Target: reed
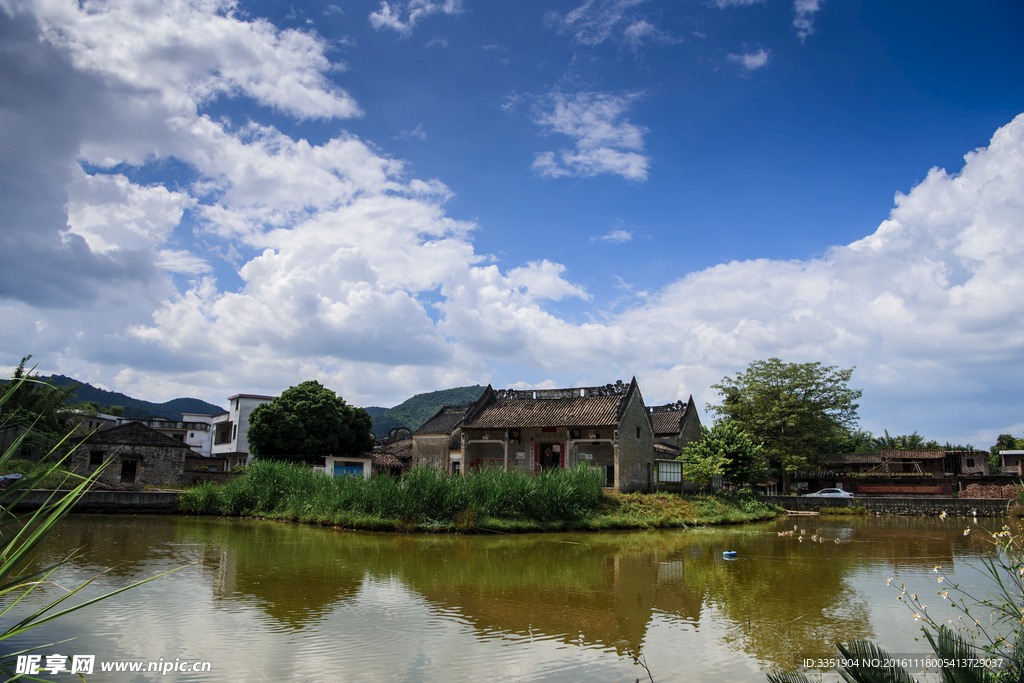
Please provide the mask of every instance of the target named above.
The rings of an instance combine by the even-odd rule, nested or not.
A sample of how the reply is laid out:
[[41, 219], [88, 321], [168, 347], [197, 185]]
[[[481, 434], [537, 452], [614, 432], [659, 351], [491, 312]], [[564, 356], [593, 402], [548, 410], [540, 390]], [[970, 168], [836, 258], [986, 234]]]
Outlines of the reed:
[[546, 472], [535, 477], [518, 472], [489, 469], [465, 476], [455, 476], [430, 468], [415, 468], [399, 478], [384, 475], [368, 480], [355, 477], [333, 477], [297, 464], [274, 461], [258, 461], [247, 469], [247, 475], [221, 485], [205, 482], [185, 490], [179, 499], [182, 512], [198, 514], [265, 515], [330, 523], [334, 520], [356, 516], [396, 521], [406, 524], [412, 521], [437, 525], [467, 526], [467, 521], [483, 517], [497, 519], [548, 522], [559, 520], [576, 520], [594, 511], [602, 500], [601, 481], [597, 474], [586, 468]]

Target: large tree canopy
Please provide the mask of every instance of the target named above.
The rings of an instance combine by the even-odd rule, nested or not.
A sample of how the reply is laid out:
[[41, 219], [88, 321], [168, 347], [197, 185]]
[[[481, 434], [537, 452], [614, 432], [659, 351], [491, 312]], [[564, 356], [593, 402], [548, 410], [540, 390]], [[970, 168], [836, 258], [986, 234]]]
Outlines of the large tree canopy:
[[289, 388], [278, 398], [256, 407], [250, 415], [247, 436], [251, 451], [258, 457], [291, 456], [305, 458], [324, 456], [355, 456], [373, 448], [374, 442], [371, 433], [372, 425], [370, 416], [363, 409], [350, 406], [340, 397], [316, 381], [310, 380]]
[[776, 357], [765, 361], [755, 361], [748, 366], [746, 372], [723, 378], [719, 384], [712, 385], [723, 397], [723, 404], [708, 406], [721, 420], [732, 424], [762, 446], [769, 459], [782, 469], [787, 493], [790, 472], [812, 468], [817, 465], [819, 456], [833, 451], [835, 441], [844, 437], [856, 423], [858, 403], [862, 391], [848, 388], [853, 369], [841, 369], [816, 363], [786, 363]]

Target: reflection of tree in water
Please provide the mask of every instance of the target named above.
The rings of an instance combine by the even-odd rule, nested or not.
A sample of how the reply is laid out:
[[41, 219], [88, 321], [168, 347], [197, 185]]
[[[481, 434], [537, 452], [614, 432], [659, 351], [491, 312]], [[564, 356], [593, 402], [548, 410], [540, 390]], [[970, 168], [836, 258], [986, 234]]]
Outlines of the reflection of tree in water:
[[[719, 552], [709, 562], [688, 564], [685, 582], [695, 590], [704, 589], [707, 608], [713, 607], [725, 621], [726, 635], [723, 640], [729, 647], [784, 667], [792, 667], [795, 656], [804, 653], [828, 653], [834, 641], [871, 637], [868, 596], [855, 594], [849, 581], [855, 569], [885, 561], [921, 572], [938, 565], [953, 566], [950, 538], [951, 527], [937, 520], [922, 518], [843, 518], [799, 517], [782, 520], [762, 536], [745, 538], [733, 544], [740, 555], [736, 562], [724, 561]], [[792, 536], [779, 537], [778, 531], [793, 529], [793, 525], [800, 527]], [[800, 529], [805, 531], [800, 542]]]
[[330, 612], [336, 604], [357, 594], [362, 583], [363, 569], [358, 562], [353, 562], [344, 542], [344, 535], [313, 527], [266, 521], [212, 520], [180, 517], [176, 530], [179, 540], [204, 544], [202, 569], [212, 582], [215, 602], [254, 598], [259, 608], [278, 622], [294, 629], [300, 629]]
[[[871, 636], [865, 599], [850, 592], [849, 576], [861, 565], [886, 560], [921, 571], [938, 564], [951, 567], [950, 535], [967, 551], [973, 540], [961, 538], [956, 523], [917, 519], [794, 519], [808, 531], [802, 544], [794, 537], [779, 537], [775, 530], [791, 528], [794, 520], [721, 529], [487, 537], [439, 536], [403, 536], [349, 532], [276, 522], [185, 517], [145, 517], [79, 516], [68, 519], [44, 552], [53, 561], [84, 545], [89, 554], [76, 562], [85, 569], [116, 566], [112, 574], [124, 583], [199, 559], [197, 571], [211, 587], [215, 603], [251, 602], [286, 629], [300, 629], [330, 613], [339, 603], [355, 598], [368, 578], [382, 585], [395, 582], [440, 607], [460, 613], [481, 635], [520, 634], [613, 649], [620, 653], [640, 647], [654, 616], [697, 626], [712, 611], [726, 633], [724, 641], [730, 648], [788, 668], [800, 652], [830, 652], [831, 640]], [[740, 551], [738, 562], [725, 562], [720, 552], [728, 546]], [[815, 545], [808, 538], [818, 532], [830, 542]]]
[[181, 566], [197, 560], [198, 547], [183, 546], [176, 538], [173, 518], [157, 515], [141, 515], [128, 517], [121, 515], [72, 515], [63, 520], [41, 545], [31, 561], [37, 566], [47, 566], [74, 556], [69, 565], [74, 569], [91, 574], [105, 572], [106, 576], [125, 580], [116, 582], [122, 585], [153, 575], [153, 565]]

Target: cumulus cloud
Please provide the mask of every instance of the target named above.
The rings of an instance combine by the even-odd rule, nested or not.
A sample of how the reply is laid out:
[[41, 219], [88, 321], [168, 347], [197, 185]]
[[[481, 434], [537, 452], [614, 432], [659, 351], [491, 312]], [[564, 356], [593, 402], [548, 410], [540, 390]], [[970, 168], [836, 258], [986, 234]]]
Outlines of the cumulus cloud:
[[[997, 408], [998, 416], [969, 413], [985, 403], [983, 396], [1005, 376], [1018, 376], [1023, 369], [1024, 331], [1020, 323], [1019, 302], [1024, 294], [1024, 234], [1018, 228], [1024, 208], [1024, 114], [997, 132], [988, 148], [967, 154], [964, 169], [955, 175], [935, 168], [908, 195], [898, 194], [890, 217], [871, 235], [846, 246], [836, 246], [821, 258], [803, 261], [760, 260], [727, 263], [692, 274], [668, 286], [643, 305], [613, 319], [637, 342], [637, 359], [672, 368], [668, 373], [646, 372], [653, 390], [685, 392], [686, 385], [704, 387], [723, 376], [722, 368], [742, 369], [751, 359], [778, 356], [795, 361], [819, 360], [858, 368], [854, 379], [874, 404], [903, 415], [908, 430], [935, 420], [928, 410], [938, 411], [947, 419], [983, 424], [1019, 408]], [[875, 421], [876, 431], [888, 425]]]
[[[855, 382], [886, 415], [904, 415], [905, 423], [867, 424], [871, 427], [926, 431], [929, 418], [1019, 424], [1020, 399], [1001, 397], [993, 409], [987, 393], [1023, 372], [1024, 331], [1018, 307], [1024, 292], [1024, 115], [997, 131], [988, 147], [971, 152], [959, 173], [934, 169], [896, 205], [874, 233], [813, 260], [726, 262], [629, 297], [628, 307], [605, 312], [566, 265], [540, 258], [521, 264], [492, 264], [473, 249], [473, 222], [453, 220], [444, 210], [451, 192], [441, 181], [410, 178], [404, 164], [348, 132], [314, 145], [257, 120], [237, 127], [202, 114], [208, 97], [250, 97], [295, 119], [354, 116], [359, 106], [327, 79], [333, 68], [316, 36], [285, 32], [236, 15], [229, 4], [113, 1], [101, 4], [52, 3], [3, 5], [0, 106], [5, 133], [0, 139], [0, 278], [0, 343], [12, 365], [24, 351], [36, 353], [54, 370], [154, 399], [193, 394], [218, 401], [236, 391], [276, 392], [302, 378], [317, 377], [354, 402], [377, 401], [382, 386], [394, 397], [486, 379], [493, 363], [542, 377], [637, 375], [649, 400], [716, 399], [705, 387], [759, 357], [856, 365]], [[542, 176], [613, 174], [646, 179], [645, 130], [625, 117], [637, 95], [552, 93], [534, 111], [534, 120], [549, 134], [567, 135], [574, 147], [540, 154], [534, 166]], [[178, 24], [202, 30], [201, 16], [233, 38], [218, 47], [158, 28]], [[140, 182], [138, 172], [172, 164], [183, 169], [163, 182]], [[591, 307], [583, 323], [553, 312], [570, 304]], [[217, 252], [238, 260], [237, 272], [212, 272]], [[621, 245], [632, 233], [618, 227], [596, 239]], [[269, 77], [246, 65], [263, 54], [271, 66]], [[148, 40], [125, 40], [138, 27]], [[289, 102], [286, 85], [305, 95]], [[178, 287], [175, 274], [193, 279]]]
[[767, 65], [771, 53], [761, 48], [757, 52], [740, 54], [728, 54], [728, 60], [741, 65], [747, 71], [752, 71]]
[[[421, 19], [439, 13], [453, 15], [462, 12], [460, 0], [445, 0], [441, 2], [436, 2], [432, 0], [411, 0], [405, 4], [398, 2], [393, 4], [383, 1], [379, 10], [369, 15], [371, 25], [378, 30], [385, 28], [394, 30], [403, 36], [411, 35], [416, 25]], [[402, 19], [405, 14], [406, 19]]]
[[795, 0], [794, 5], [794, 18], [792, 25], [797, 31], [798, 36], [802, 43], [810, 35], [815, 34], [814, 15], [820, 10], [824, 0]]
[[131, 183], [124, 175], [85, 174], [79, 166], [72, 168], [72, 179], [67, 188], [68, 232], [82, 236], [92, 252], [103, 254], [115, 249], [141, 249], [155, 247], [164, 243], [181, 220], [185, 208], [194, 204], [193, 199], [182, 192], [172, 192], [159, 185], [144, 187]]
[[535, 112], [534, 121], [550, 132], [562, 134], [575, 139], [575, 150], [562, 149], [558, 153], [551, 151], [538, 153], [532, 166], [535, 172], [546, 177], [580, 176], [587, 177], [605, 173], [617, 174], [630, 180], [646, 180], [649, 159], [644, 153], [643, 136], [647, 129], [633, 124], [622, 117], [639, 94], [614, 95], [594, 92], [580, 93], [571, 97], [556, 91]]

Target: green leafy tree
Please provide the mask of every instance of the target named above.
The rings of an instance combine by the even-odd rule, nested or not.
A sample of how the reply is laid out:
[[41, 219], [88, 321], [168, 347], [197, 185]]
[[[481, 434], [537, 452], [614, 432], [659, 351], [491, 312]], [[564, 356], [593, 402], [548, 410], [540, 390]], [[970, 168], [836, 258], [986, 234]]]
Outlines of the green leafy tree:
[[251, 450], [258, 457], [289, 456], [303, 458], [311, 458], [328, 455], [341, 456], [354, 456], [373, 448], [374, 442], [371, 433], [372, 425], [370, 416], [363, 409], [350, 406], [340, 397], [316, 381], [310, 380], [289, 388], [280, 397], [256, 407], [250, 415], [247, 436]]
[[718, 424], [711, 428], [701, 427], [702, 439], [688, 446], [680, 459], [684, 462], [683, 469], [690, 480], [706, 485], [716, 474], [721, 474], [726, 482], [737, 485], [762, 481], [765, 476], [765, 464], [763, 448], [752, 441], [748, 435], [733, 424], [727, 422]]
[[[81, 385], [74, 384], [57, 388], [49, 380], [41, 380], [26, 365], [32, 355], [22, 358], [14, 373], [12, 380], [8, 383], [11, 393], [0, 410], [4, 425], [20, 423], [31, 426], [34, 430], [25, 436], [24, 445], [48, 450], [56, 444], [77, 424], [75, 412], [64, 404], [75, 397], [75, 392]], [[65, 452], [67, 444], [63, 444], [59, 452]]]
[[851, 453], [864, 454], [868, 454], [877, 453], [878, 449], [874, 446], [875, 436], [869, 431], [854, 429], [852, 430], [847, 430], [845, 434], [840, 435], [832, 445], [833, 446], [832, 453], [839, 454]]
[[862, 392], [848, 387], [854, 368], [842, 369], [817, 363], [786, 363], [777, 358], [752, 362], [745, 372], [724, 378], [714, 387], [724, 399], [720, 406], [708, 405], [708, 410], [717, 414], [721, 420], [732, 424], [749, 435], [754, 442], [762, 446], [766, 455], [783, 473], [783, 490], [788, 492], [791, 472], [817, 467], [820, 456], [834, 451], [837, 442], [856, 425], [858, 403]]
[[996, 444], [989, 449], [990, 454], [989, 459], [990, 470], [997, 472], [1000, 471], [1002, 466], [1002, 460], [1001, 453], [1005, 450], [1024, 450], [1024, 439], [1018, 439], [1009, 434], [1000, 434], [997, 438]]

